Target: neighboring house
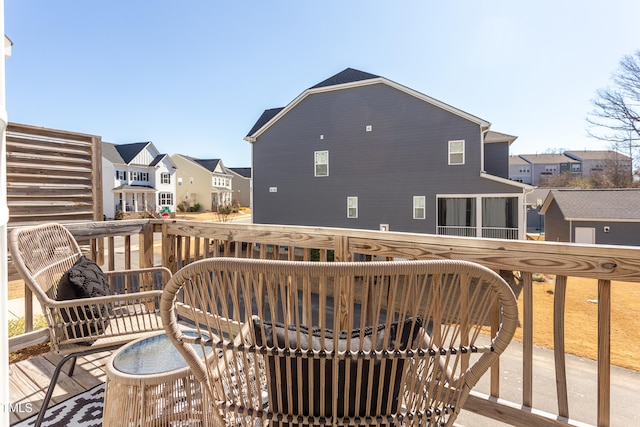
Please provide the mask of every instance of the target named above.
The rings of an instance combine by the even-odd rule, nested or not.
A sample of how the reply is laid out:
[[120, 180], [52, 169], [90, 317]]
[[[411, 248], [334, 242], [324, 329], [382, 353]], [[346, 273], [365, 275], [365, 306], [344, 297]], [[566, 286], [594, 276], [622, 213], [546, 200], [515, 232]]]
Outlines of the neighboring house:
[[582, 151], [565, 151], [565, 155], [580, 162], [581, 166], [582, 176], [586, 177], [596, 173], [600, 173], [613, 167], [618, 168], [623, 173], [628, 175], [629, 179], [632, 179], [632, 158], [623, 154], [611, 150], [593, 151], [584, 150]]
[[172, 212], [176, 211], [175, 196], [175, 180], [176, 166], [168, 155], [160, 153], [152, 142], [141, 142], [126, 144], [115, 144], [103, 142], [102, 147], [102, 166], [104, 205], [104, 214], [106, 218], [115, 218], [117, 212], [129, 213], [136, 212], [158, 213], [167, 211]]
[[[522, 154], [518, 156], [529, 164], [531, 169], [531, 180], [530, 184], [534, 185], [543, 185], [551, 178], [566, 172], [570, 172], [576, 175], [581, 175], [581, 166], [580, 162], [563, 154]], [[516, 177], [510, 174], [510, 178], [513, 179]], [[510, 173], [512, 170], [510, 167]], [[510, 157], [510, 162], [512, 157]]]
[[584, 150], [582, 151], [566, 151], [561, 154], [529, 154], [513, 155], [509, 157], [509, 178], [516, 181], [534, 185], [544, 184], [552, 177], [568, 171], [578, 177], [586, 177], [615, 168], [630, 179], [632, 178], [632, 160], [629, 156], [610, 150], [602, 151]]
[[515, 137], [489, 131], [491, 123], [382, 77], [352, 69], [347, 69], [305, 91], [283, 108], [266, 110], [244, 139], [252, 143], [253, 221], [259, 223], [343, 227], [482, 237], [525, 238], [524, 190], [528, 186], [508, 180], [508, 149]]
[[182, 204], [185, 210], [192, 209], [203, 211], [217, 211], [218, 207], [231, 205], [233, 201], [233, 193], [232, 189], [233, 175], [229, 173], [220, 159], [198, 159], [180, 154], [173, 154], [172, 158], [178, 168], [177, 175], [177, 201], [178, 205]]
[[533, 183], [532, 169], [532, 165], [522, 157], [515, 155], [511, 155], [508, 160], [509, 166], [509, 178], [514, 181], [532, 185]]
[[233, 197], [233, 202], [243, 207], [251, 207], [251, 167], [242, 167], [240, 168], [227, 168], [227, 171], [233, 175], [232, 183]]
[[545, 217], [545, 241], [551, 241], [621, 245], [640, 245], [640, 189], [600, 189], [594, 190], [572, 189], [551, 190], [542, 207], [541, 212]]

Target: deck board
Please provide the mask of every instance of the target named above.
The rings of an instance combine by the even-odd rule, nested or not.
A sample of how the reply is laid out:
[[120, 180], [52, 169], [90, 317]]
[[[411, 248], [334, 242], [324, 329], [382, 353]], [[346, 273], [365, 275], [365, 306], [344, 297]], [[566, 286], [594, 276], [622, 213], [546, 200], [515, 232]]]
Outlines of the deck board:
[[[62, 357], [49, 353], [9, 365], [9, 392], [12, 408], [9, 419], [12, 424], [34, 415], [39, 411], [56, 364], [60, 361]], [[105, 381], [104, 365], [112, 352], [102, 352], [78, 358], [73, 376], [69, 377], [67, 373], [70, 365], [68, 364], [63, 368], [49, 406], [53, 405], [92, 388]], [[31, 406], [31, 411], [26, 410]]]

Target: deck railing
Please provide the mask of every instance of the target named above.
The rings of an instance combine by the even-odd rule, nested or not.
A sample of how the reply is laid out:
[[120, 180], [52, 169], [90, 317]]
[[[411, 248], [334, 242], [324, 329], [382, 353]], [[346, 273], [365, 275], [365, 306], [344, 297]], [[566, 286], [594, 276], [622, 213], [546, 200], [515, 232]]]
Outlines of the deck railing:
[[[494, 227], [482, 227], [480, 230], [482, 237], [486, 238], [509, 239], [518, 239], [519, 233], [518, 228]], [[438, 226], [437, 230], [439, 235], [465, 237], [476, 237], [478, 234], [478, 230], [476, 227], [460, 226]]]
[[[318, 260], [352, 261], [380, 257], [391, 259], [457, 259], [474, 261], [500, 272], [516, 272], [520, 279], [516, 285], [522, 300], [522, 370], [516, 373], [510, 372], [505, 379], [497, 365], [490, 371], [488, 396], [473, 392], [464, 408], [509, 424], [527, 426], [610, 425], [611, 371], [610, 349], [612, 345], [626, 345], [626, 343], [611, 343], [611, 281], [640, 282], [640, 248], [566, 244], [562, 243], [471, 238], [347, 229], [206, 222], [179, 220], [136, 220], [67, 225], [79, 241], [93, 239], [88, 247], [96, 259], [103, 261], [107, 270], [117, 266], [131, 267], [135, 262], [144, 267], [160, 263], [174, 271], [198, 259], [216, 256]], [[576, 421], [569, 412], [568, 376], [564, 342], [565, 304], [567, 277], [593, 278], [598, 280], [598, 347], [596, 357], [595, 390], [584, 390], [585, 394], [597, 394], [597, 414], [595, 420]], [[548, 362], [554, 366], [558, 411], [536, 409], [533, 391], [533, 323], [533, 275], [539, 273], [556, 276], [554, 299], [554, 341], [553, 358]], [[500, 386], [506, 382], [520, 383], [522, 396], [500, 396]], [[10, 344], [14, 349], [30, 340], [14, 340]], [[132, 235], [139, 238], [138, 246], [132, 245]], [[131, 256], [138, 250], [138, 256]]]

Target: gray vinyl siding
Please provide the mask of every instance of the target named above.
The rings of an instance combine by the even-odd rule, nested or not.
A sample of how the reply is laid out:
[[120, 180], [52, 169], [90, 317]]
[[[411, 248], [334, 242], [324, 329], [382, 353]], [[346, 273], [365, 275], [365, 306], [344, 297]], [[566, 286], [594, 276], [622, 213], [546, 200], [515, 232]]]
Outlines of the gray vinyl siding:
[[[436, 194], [472, 194], [497, 192], [522, 194], [519, 188], [480, 178], [481, 130], [479, 125], [384, 84], [376, 84], [309, 95], [262, 134], [253, 145], [253, 216], [256, 223], [328, 226], [368, 229], [378, 229], [381, 224], [389, 224], [391, 230], [436, 233]], [[465, 165], [448, 166], [448, 144], [449, 140], [465, 140]], [[314, 177], [314, 151], [329, 150], [329, 177]], [[413, 196], [426, 196], [426, 219], [413, 219]], [[347, 219], [347, 196], [358, 196], [358, 218]], [[364, 131], [368, 125], [372, 126], [372, 132]], [[271, 192], [269, 188], [277, 188], [277, 192]]]
[[545, 241], [570, 242], [570, 225], [568, 221], [565, 221], [563, 214], [555, 201], [553, 201], [545, 212], [544, 219], [544, 223]]
[[487, 173], [507, 179], [509, 179], [509, 146], [507, 142], [502, 143], [495, 143], [485, 144], [484, 168]]
[[[611, 222], [603, 221], [574, 221], [572, 224], [572, 236], [575, 236], [575, 228], [580, 227], [595, 228], [595, 242], [598, 244], [613, 245], [623, 245], [640, 246], [640, 223]], [[609, 233], [604, 232], [604, 226], [609, 227]]]

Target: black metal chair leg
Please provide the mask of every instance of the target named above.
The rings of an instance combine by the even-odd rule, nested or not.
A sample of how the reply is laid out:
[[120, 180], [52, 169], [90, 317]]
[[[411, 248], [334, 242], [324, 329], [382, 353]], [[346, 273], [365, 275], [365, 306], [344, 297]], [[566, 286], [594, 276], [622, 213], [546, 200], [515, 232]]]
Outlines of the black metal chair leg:
[[71, 354], [64, 357], [57, 365], [48, 388], [36, 421], [33, 427], [40, 427], [43, 420], [46, 412], [56, 384], [60, 373], [63, 366], [69, 359], [74, 359], [75, 362], [76, 354]]
[[73, 373], [77, 358], [96, 353], [106, 351], [111, 351], [120, 348], [121, 344], [107, 347], [92, 349], [77, 353], [70, 354], [63, 357], [63, 358], [58, 364], [55, 369], [40, 410], [37, 418], [34, 427], [40, 427], [43, 421], [56, 384], [63, 366], [68, 360], [73, 359], [73, 364], [69, 372], [70, 377]]
[[68, 376], [70, 377], [73, 375], [77, 359], [77, 357], [73, 357], [71, 364], [71, 366], [68, 372]]

